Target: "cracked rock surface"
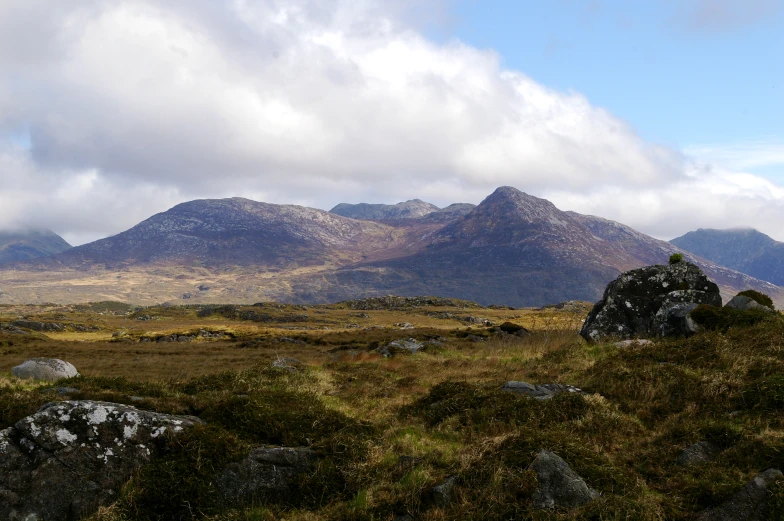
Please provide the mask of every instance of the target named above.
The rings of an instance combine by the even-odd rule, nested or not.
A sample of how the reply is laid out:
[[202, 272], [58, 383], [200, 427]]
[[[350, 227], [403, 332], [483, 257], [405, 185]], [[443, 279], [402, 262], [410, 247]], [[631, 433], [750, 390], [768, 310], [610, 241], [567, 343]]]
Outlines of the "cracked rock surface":
[[139, 410], [131, 406], [98, 401], [63, 401], [46, 404], [35, 414], [0, 432], [0, 519], [11, 521], [35, 519], [50, 521], [66, 521], [77, 520], [114, 501], [121, 487], [136, 469], [156, 456], [166, 433], [176, 434], [200, 422], [197, 418], [162, 414]]

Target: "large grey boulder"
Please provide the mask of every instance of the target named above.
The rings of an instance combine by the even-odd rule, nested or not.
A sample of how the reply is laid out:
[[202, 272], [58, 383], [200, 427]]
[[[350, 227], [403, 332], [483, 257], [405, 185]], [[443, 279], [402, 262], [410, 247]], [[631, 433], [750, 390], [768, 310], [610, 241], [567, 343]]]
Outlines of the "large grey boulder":
[[699, 303], [720, 307], [722, 302], [718, 286], [707, 278], [698, 266], [687, 262], [678, 262], [671, 265], [655, 265], [625, 272], [607, 286], [602, 299], [595, 304], [584, 323], [580, 333], [588, 342], [609, 338], [631, 339], [693, 334], [698, 328], [688, 315]]
[[63, 401], [46, 404], [35, 414], [0, 432], [0, 519], [8, 521], [70, 521], [90, 515], [100, 506], [109, 504], [116, 500], [121, 487], [139, 467], [156, 456], [160, 442], [166, 434], [177, 434], [199, 422], [197, 418], [160, 414], [136, 409], [130, 406], [104, 402], [86, 401]]
[[412, 354], [417, 352], [424, 347], [424, 343], [420, 342], [413, 338], [409, 338], [407, 339], [401, 339], [393, 341], [388, 344], [377, 349], [379, 353], [386, 357], [393, 356], [398, 353], [405, 353], [407, 352]]
[[768, 500], [771, 494], [768, 488], [777, 481], [784, 479], [784, 474], [777, 469], [768, 469], [757, 476], [734, 495], [726, 502], [716, 507], [710, 508], [701, 513], [696, 521], [766, 521], [770, 519], [770, 511]]
[[599, 496], [598, 492], [590, 488], [581, 477], [576, 474], [562, 458], [548, 450], [541, 450], [537, 455], [530, 466], [537, 476], [538, 486], [533, 496], [533, 506], [537, 509], [572, 508], [584, 505]]
[[293, 491], [299, 476], [311, 472], [317, 461], [317, 454], [312, 450], [304, 448], [273, 447], [275, 448], [256, 448], [243, 460], [229, 465], [217, 476], [216, 483], [223, 504], [235, 506], [258, 504], [271, 496], [279, 497]]
[[508, 381], [501, 387], [503, 391], [530, 396], [537, 399], [544, 400], [549, 399], [558, 394], [563, 393], [582, 393], [582, 390], [572, 385], [552, 383], [535, 385], [520, 381]]
[[743, 295], [737, 295], [725, 304], [725, 307], [744, 311], [753, 310], [761, 310], [775, 313], [775, 310], [759, 303], [750, 297]]
[[15, 377], [26, 379], [34, 379], [50, 381], [55, 381], [64, 378], [69, 378], [77, 376], [79, 374], [75, 367], [71, 364], [62, 360], [50, 358], [35, 358], [27, 360], [21, 364], [12, 368], [11, 372]]

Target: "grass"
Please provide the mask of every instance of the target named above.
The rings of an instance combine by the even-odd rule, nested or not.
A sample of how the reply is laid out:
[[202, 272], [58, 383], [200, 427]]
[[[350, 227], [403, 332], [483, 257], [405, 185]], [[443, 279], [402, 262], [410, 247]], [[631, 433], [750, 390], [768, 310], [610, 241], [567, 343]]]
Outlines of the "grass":
[[[759, 472], [771, 467], [784, 468], [784, 323], [772, 316], [709, 331], [691, 338], [621, 349], [609, 344], [586, 345], [577, 334], [583, 314], [561, 310], [462, 309], [458, 313], [522, 325], [533, 332], [527, 337], [500, 335], [487, 328], [440, 315], [456, 308], [427, 306], [407, 309], [357, 311], [344, 306], [239, 306], [268, 316], [265, 322], [238, 319], [235, 313], [206, 313], [196, 306], [125, 311], [121, 306], [0, 308], [0, 322], [20, 315], [100, 327], [101, 335], [123, 330], [125, 336], [5, 335], [0, 338], [0, 369], [7, 370], [30, 356], [53, 356], [73, 362], [83, 375], [59, 384], [79, 389], [67, 398], [110, 400], [160, 412], [197, 415], [208, 423], [166, 443], [161, 457], [128, 482], [117, 502], [98, 511], [89, 521], [176, 519], [237, 520], [389, 520], [404, 513], [423, 520], [471, 519], [600, 520], [692, 520], [703, 509], [724, 501]], [[309, 446], [320, 455], [316, 473], [301, 480], [292, 494], [242, 509], [218, 504], [211, 478], [217, 470], [259, 445]], [[573, 510], [536, 511], [531, 507], [537, 479], [528, 466], [541, 448], [556, 452], [602, 496], [598, 500]], [[20, 381], [7, 374], [0, 378], [0, 428], [6, 428], [50, 400], [66, 399], [48, 390], [52, 385]], [[501, 384], [510, 380], [575, 384], [586, 392], [541, 401], [500, 391]], [[373, 349], [398, 338], [440, 341], [418, 354], [382, 358]], [[715, 460], [694, 468], [677, 465], [681, 450], [698, 441], [708, 441], [719, 449]], [[141, 343], [142, 337], [203, 330], [231, 332], [224, 340], [204, 339], [193, 342]], [[431, 490], [452, 475], [457, 477], [452, 502], [445, 506], [433, 503]], [[278, 356], [302, 360], [304, 369], [295, 373], [269, 367]], [[778, 486], [771, 501], [784, 506], [784, 492]], [[294, 314], [308, 314], [308, 322], [284, 322]], [[414, 329], [392, 326], [407, 321]]]

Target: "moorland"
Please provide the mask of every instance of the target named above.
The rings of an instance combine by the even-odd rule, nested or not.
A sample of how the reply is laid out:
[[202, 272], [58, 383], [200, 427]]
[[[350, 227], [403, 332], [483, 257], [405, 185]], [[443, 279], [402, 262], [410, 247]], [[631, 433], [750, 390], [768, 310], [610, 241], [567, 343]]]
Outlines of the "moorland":
[[[687, 339], [663, 339], [651, 344], [619, 346], [611, 341], [587, 344], [577, 332], [591, 305], [575, 302], [555, 307], [518, 309], [439, 298], [379, 298], [309, 306], [268, 303], [253, 306], [209, 305], [139, 307], [113, 302], [73, 305], [2, 306], [0, 317], [0, 429], [7, 428], [52, 400], [93, 400], [129, 404], [143, 410], [196, 416], [207, 422], [171, 439], [163, 455], [133, 475], [112, 504], [101, 507], [88, 521], [176, 519], [249, 520], [637, 519], [641, 520], [694, 519], [707, 508], [723, 503], [764, 469], [784, 467], [784, 322], [778, 314], [752, 326], [706, 331]], [[321, 458], [316, 470], [298, 481], [293, 493], [233, 509], [215, 501], [214, 472], [258, 446], [311, 447]], [[601, 496], [578, 508], [535, 509], [532, 500], [538, 482], [530, 464], [542, 448], [556, 453]], [[10, 368], [32, 357], [54, 357], [73, 363], [82, 375], [53, 384], [14, 378]], [[584, 390], [539, 400], [501, 390], [506, 381], [570, 384]], [[683, 463], [683, 450], [699, 441], [711, 444], [715, 456], [692, 466]], [[396, 349], [384, 357], [378, 349], [408, 338], [424, 344], [415, 354]], [[773, 516], [782, 516], [784, 489], [775, 484], [769, 503]], [[433, 501], [433, 490], [454, 476], [448, 501]], [[509, 324], [526, 327], [528, 334], [510, 334]]]

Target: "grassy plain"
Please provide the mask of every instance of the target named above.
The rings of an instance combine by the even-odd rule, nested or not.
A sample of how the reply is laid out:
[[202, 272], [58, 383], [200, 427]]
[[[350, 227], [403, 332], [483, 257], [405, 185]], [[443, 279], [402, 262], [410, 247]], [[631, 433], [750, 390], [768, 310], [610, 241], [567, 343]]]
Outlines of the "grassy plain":
[[[458, 301], [383, 307], [371, 305], [291, 306], [285, 305], [133, 308], [118, 304], [22, 306], [0, 306], [0, 323], [21, 319], [62, 324], [66, 331], [0, 335], [0, 430], [54, 398], [39, 386], [10, 377], [10, 368], [31, 357], [56, 357], [72, 362], [83, 376], [60, 383], [79, 390], [57, 399], [96, 399], [127, 403], [160, 412], [200, 415], [210, 426], [185, 435], [165, 458], [130, 482], [115, 505], [103, 509], [89, 521], [173, 519], [252, 520], [389, 520], [406, 514], [415, 519], [690, 520], [707, 507], [721, 503], [762, 470], [784, 466], [784, 325], [778, 317], [751, 327], [621, 349], [610, 343], [587, 346], [576, 333], [588, 310], [585, 306], [541, 309], [487, 308]], [[258, 444], [309, 445], [323, 456], [323, 465], [300, 484], [296, 495], [252, 508], [226, 511], [211, 502], [209, 478], [189, 479], [160, 470], [198, 454], [217, 454], [211, 464], [219, 468], [227, 454], [240, 454]], [[535, 511], [531, 505], [537, 479], [528, 466], [539, 449], [554, 450], [602, 496], [590, 504], [571, 510]], [[573, 384], [588, 392], [584, 395], [560, 395], [545, 402], [502, 392], [499, 388], [508, 380]], [[698, 441], [709, 441], [720, 450], [715, 460], [692, 468], [676, 463], [682, 449]], [[417, 354], [383, 358], [374, 348], [405, 338], [436, 341]], [[430, 490], [450, 476], [458, 476], [453, 498], [448, 505], [434, 504]], [[483, 320], [498, 324], [509, 321], [527, 327], [532, 334], [522, 337], [494, 332]], [[271, 363], [279, 357], [298, 358], [305, 366], [296, 373], [272, 368]], [[784, 496], [777, 488], [771, 501], [778, 509]], [[176, 335], [188, 341], [156, 341]]]

